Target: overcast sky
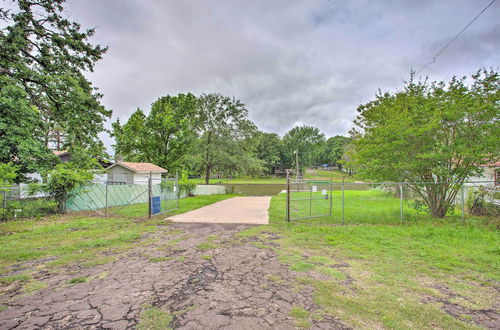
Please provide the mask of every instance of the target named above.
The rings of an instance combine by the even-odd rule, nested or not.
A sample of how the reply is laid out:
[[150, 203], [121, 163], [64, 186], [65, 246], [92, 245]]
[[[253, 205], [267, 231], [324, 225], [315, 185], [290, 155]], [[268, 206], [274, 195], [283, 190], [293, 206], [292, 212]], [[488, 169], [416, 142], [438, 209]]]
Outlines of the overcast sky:
[[[347, 133], [356, 114], [357, 106], [372, 99], [378, 88], [390, 91], [400, 87], [411, 69], [419, 69], [492, 0], [387, 0], [381, 1], [359, 0], [239, 0], [69, 0], [67, 7], [70, 17], [88, 27], [96, 27], [94, 42], [109, 46], [109, 50], [89, 77], [104, 95], [103, 104], [113, 111], [113, 121], [119, 118], [123, 123], [138, 107], [148, 112], [153, 101], [164, 95], [191, 92], [195, 94], [217, 92], [238, 98], [246, 104], [251, 118], [261, 130], [282, 134], [295, 125], [306, 124], [320, 128], [328, 136]], [[447, 79], [453, 75], [469, 75], [481, 66], [498, 68], [500, 64], [500, 1], [496, 1], [474, 24], [433, 63], [421, 73], [433, 79]], [[113, 143], [108, 136], [104, 138], [107, 147]]]

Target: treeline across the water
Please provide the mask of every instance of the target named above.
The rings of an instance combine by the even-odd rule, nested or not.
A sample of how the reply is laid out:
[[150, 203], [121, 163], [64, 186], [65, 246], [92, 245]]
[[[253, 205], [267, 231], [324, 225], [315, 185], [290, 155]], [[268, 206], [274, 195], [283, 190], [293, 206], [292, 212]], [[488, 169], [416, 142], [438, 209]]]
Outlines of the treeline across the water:
[[351, 140], [344, 136], [335, 136], [327, 139], [319, 129], [308, 126], [294, 127], [281, 137], [277, 134], [259, 131], [255, 124], [248, 118], [248, 111], [243, 103], [236, 99], [217, 94], [204, 94], [198, 97], [189, 93], [161, 97], [152, 104], [151, 109], [147, 113], [138, 108], [123, 125], [118, 119], [113, 125], [112, 135], [116, 142], [114, 146], [116, 158], [135, 162], [151, 162], [168, 170], [170, 174], [186, 171], [193, 175], [199, 175], [208, 179], [214, 176], [234, 177], [240, 175], [254, 175], [283, 173], [286, 168], [302, 170], [309, 167], [327, 165], [342, 168], [344, 151]]

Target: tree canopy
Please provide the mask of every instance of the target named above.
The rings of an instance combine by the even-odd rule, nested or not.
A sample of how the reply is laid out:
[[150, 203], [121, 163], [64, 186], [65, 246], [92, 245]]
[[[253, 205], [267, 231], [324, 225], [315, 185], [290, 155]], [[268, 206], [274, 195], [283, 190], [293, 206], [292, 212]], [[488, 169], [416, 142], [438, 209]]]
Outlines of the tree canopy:
[[320, 151], [319, 158], [320, 162], [324, 164], [334, 165], [339, 167], [340, 170], [342, 167], [342, 158], [345, 149], [347, 145], [350, 141], [349, 137], [339, 135], [327, 139]]
[[466, 178], [481, 173], [480, 165], [498, 161], [499, 157], [500, 126], [498, 121], [500, 112], [500, 85], [498, 72], [482, 70], [468, 78], [453, 78], [447, 82], [414, 81], [413, 75], [403, 89], [394, 93], [377, 93], [375, 100], [358, 107], [359, 114], [355, 122], [354, 137], [354, 162], [358, 174], [368, 178], [383, 181], [396, 181], [441, 183], [424, 185], [408, 184], [412, 189], [421, 196], [435, 216], [444, 216], [456, 195], [461, 184]]
[[139, 108], [123, 126], [118, 120], [112, 124], [113, 128], [112, 134], [116, 139], [115, 153], [128, 161], [151, 162], [165, 168], [171, 173], [188, 166], [196, 137], [197, 121], [197, 102], [195, 96], [191, 94], [180, 94], [176, 96], [166, 96], [160, 98], [152, 104], [151, 110], [147, 116]]
[[255, 154], [258, 159], [262, 160], [265, 172], [268, 174], [273, 174], [276, 169], [284, 169], [283, 150], [283, 143], [281, 139], [278, 134], [274, 133], [258, 132], [256, 135], [256, 143]]
[[[62, 142], [58, 144], [58, 148], [69, 149], [76, 147], [81, 151], [87, 151], [96, 155], [101, 154], [104, 150], [98, 134], [104, 130], [104, 122], [112, 114], [101, 105], [100, 100], [102, 96], [84, 76], [84, 72], [93, 71], [95, 62], [100, 60], [107, 48], [92, 45], [88, 40], [94, 33], [94, 29], [83, 30], [79, 24], [63, 17], [63, 0], [18, 0], [14, 9], [10, 11], [2, 11], [2, 19], [7, 23], [0, 31], [0, 70], [2, 77], [0, 83], [2, 102], [10, 106], [19, 105], [22, 115], [18, 116], [19, 121], [13, 121], [17, 115], [2, 116], [3, 121], [2, 125], [20, 125], [33, 132], [33, 136], [20, 131], [14, 133], [0, 128], [0, 134], [11, 141], [2, 145], [1, 162], [13, 161], [20, 164], [19, 173], [23, 174], [31, 171], [35, 164], [41, 165], [43, 160], [48, 158], [49, 150], [40, 145], [50, 146], [53, 135], [65, 137]], [[14, 140], [20, 138], [33, 145], [14, 148]], [[27, 148], [33, 153], [32, 159], [26, 159]]]
[[307, 168], [313, 165], [319, 165], [319, 155], [325, 141], [325, 135], [316, 128], [304, 125], [302, 126], [294, 127], [284, 135], [283, 140], [285, 161], [287, 166], [295, 169], [297, 166], [295, 153], [298, 152], [299, 169], [302, 173], [306, 167]]
[[254, 155], [254, 149], [255, 145], [253, 139], [257, 131], [255, 126], [248, 118], [248, 111], [243, 103], [236, 99], [223, 96], [219, 94], [204, 94], [198, 100], [197, 129], [199, 136], [197, 144], [196, 162], [200, 171], [204, 174], [205, 182], [209, 183], [210, 177], [214, 172], [218, 172], [228, 176], [244, 173], [249, 174], [261, 172], [261, 163]]

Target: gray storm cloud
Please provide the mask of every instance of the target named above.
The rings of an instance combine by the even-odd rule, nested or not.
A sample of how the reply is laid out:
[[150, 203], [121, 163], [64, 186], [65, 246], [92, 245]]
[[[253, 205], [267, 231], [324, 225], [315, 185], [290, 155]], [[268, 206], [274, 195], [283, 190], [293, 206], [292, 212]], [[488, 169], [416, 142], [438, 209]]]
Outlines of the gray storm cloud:
[[[296, 124], [306, 124], [318, 127], [328, 135], [347, 134], [359, 104], [369, 101], [379, 88], [383, 90], [399, 88], [412, 70], [419, 68], [487, 4], [489, 0], [423, 1], [330, 1], [326, 0], [272, 1], [216, 1], [194, 0], [172, 1], [144, 0], [70, 0], [67, 10], [70, 17], [89, 27], [96, 27], [94, 42], [109, 46], [109, 51], [89, 77], [104, 95], [103, 103], [114, 112], [113, 119], [120, 118], [123, 122], [138, 107], [149, 111], [150, 104], [160, 96], [182, 92], [204, 93], [217, 92], [238, 98], [246, 104], [251, 118], [260, 129], [282, 134]], [[434, 80], [472, 73], [480, 67], [498, 67], [500, 60], [500, 3], [495, 3], [470, 28], [466, 33], [422, 73]], [[112, 145], [111, 138], [104, 136], [105, 144]]]

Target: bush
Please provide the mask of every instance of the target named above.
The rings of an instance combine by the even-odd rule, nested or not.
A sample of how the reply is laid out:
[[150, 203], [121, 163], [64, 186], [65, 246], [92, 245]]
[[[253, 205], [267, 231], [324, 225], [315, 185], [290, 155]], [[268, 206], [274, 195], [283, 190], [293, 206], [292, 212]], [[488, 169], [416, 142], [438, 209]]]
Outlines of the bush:
[[5, 220], [10, 220], [18, 218], [38, 218], [48, 214], [52, 214], [57, 213], [58, 209], [58, 205], [56, 201], [46, 198], [27, 198], [29, 199], [10, 200], [5, 203], [5, 208], [3, 208], [2, 217]]
[[35, 193], [41, 191], [49, 194], [54, 197], [58, 205], [59, 211], [63, 214], [66, 210], [65, 205], [67, 199], [75, 188], [88, 184], [92, 181], [94, 175], [90, 170], [77, 167], [69, 162], [67, 163], [59, 164], [52, 170], [48, 172], [48, 179], [46, 184], [35, 184], [30, 186], [30, 192]]
[[488, 201], [494, 198], [494, 194], [486, 189], [486, 188], [481, 186], [477, 189], [473, 190], [469, 195], [466, 203], [469, 213], [473, 215], [492, 216], [500, 216], [500, 207]]
[[179, 181], [179, 184], [178, 197], [180, 197], [182, 193], [186, 193], [186, 195], [191, 196], [193, 196], [193, 193], [196, 187], [196, 184], [188, 180], [188, 174], [186, 171], [182, 171], [181, 177]]

